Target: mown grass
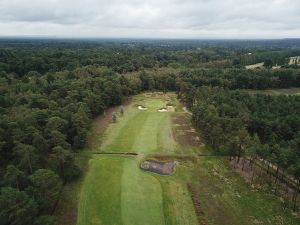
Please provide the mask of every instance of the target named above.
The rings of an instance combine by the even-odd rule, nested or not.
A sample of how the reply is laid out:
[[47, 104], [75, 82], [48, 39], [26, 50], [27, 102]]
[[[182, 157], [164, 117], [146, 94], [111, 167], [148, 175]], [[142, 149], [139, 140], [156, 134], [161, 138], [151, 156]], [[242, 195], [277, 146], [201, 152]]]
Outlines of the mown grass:
[[[82, 191], [79, 209], [78, 225], [93, 224], [119, 224], [132, 225], [187, 224], [195, 224], [196, 218], [191, 200], [184, 182], [175, 176], [170, 176], [170, 183], [164, 183], [164, 177], [160, 177], [150, 173], [146, 173], [139, 169], [139, 165], [144, 155], [156, 152], [174, 152], [175, 144], [171, 131], [171, 119], [172, 112], [162, 113], [156, 111], [165, 105], [166, 101], [172, 101], [167, 95], [153, 96], [149, 98], [142, 95], [134, 98], [134, 102], [131, 106], [126, 108], [124, 116], [119, 118], [117, 124], [112, 124], [107, 130], [102, 140], [103, 141], [100, 151], [105, 152], [136, 152], [142, 154], [138, 157], [104, 156], [95, 155], [90, 162], [89, 171], [84, 183]], [[145, 111], [138, 110], [135, 104], [142, 104], [149, 109]]]
[[120, 201], [121, 203], [121, 182], [123, 171], [123, 164], [126, 158], [122, 157], [102, 156], [94, 155], [92, 159], [89, 163], [89, 171], [85, 179], [85, 182], [81, 194], [81, 200], [79, 206], [79, 211], [77, 224], [81, 225], [118, 224], [122, 224], [121, 206]]
[[[126, 107], [124, 116], [118, 118], [118, 123], [110, 125], [102, 139], [102, 144], [97, 151], [108, 152], [137, 152], [138, 156], [120, 156], [94, 155], [89, 164], [89, 169], [81, 192], [77, 225], [103, 224], [148, 225], [163, 224], [167, 225], [176, 224], [191, 225], [198, 224], [198, 222], [190, 194], [187, 188], [188, 183], [193, 185], [197, 191], [201, 203], [202, 217], [210, 224], [220, 225], [275, 224], [300, 224], [299, 220], [294, 217], [289, 210], [285, 210], [279, 199], [269, 192], [253, 189], [237, 174], [233, 172], [225, 158], [210, 156], [206, 157], [198, 156], [199, 153], [209, 154], [211, 150], [205, 147], [181, 146], [175, 142], [172, 133], [173, 124], [171, 118], [176, 112], [160, 113], [156, 110], [163, 106], [166, 101], [173, 101], [178, 111], [181, 107], [172, 95], [166, 95], [154, 93], [148, 93], [134, 97], [132, 105]], [[170, 176], [161, 176], [153, 173], [140, 170], [139, 163], [146, 158], [155, 157], [155, 155], [166, 156], [165, 160], [177, 160], [176, 172]], [[136, 104], [142, 104], [147, 107], [148, 111], [141, 111], [137, 109]]]
[[156, 151], [172, 151], [174, 147], [174, 141], [171, 134], [170, 123], [170, 117], [172, 113], [169, 112], [165, 113], [160, 113], [156, 111], [165, 105], [165, 101], [157, 97], [149, 98], [142, 96], [138, 96], [134, 98], [134, 103], [142, 104], [149, 109], [145, 111], [138, 110], [134, 104], [125, 111], [124, 117], [118, 119], [119, 122], [110, 126], [109, 130], [105, 134], [104, 142], [101, 147], [101, 151], [106, 152], [131, 152], [150, 153]]
[[138, 168], [137, 160], [128, 160], [125, 162], [121, 185], [122, 186], [121, 201], [121, 208], [123, 223], [124, 225], [141, 224], [154, 224], [161, 225], [165, 224], [163, 209], [163, 203], [162, 188], [159, 182], [155, 177], [150, 174], [144, 173]]

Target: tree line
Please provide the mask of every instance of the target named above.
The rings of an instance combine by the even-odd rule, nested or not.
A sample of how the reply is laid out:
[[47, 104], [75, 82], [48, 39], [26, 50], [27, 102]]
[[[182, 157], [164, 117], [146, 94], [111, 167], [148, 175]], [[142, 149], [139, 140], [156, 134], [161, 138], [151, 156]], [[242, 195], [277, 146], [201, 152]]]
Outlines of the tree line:
[[278, 96], [260, 95], [252, 95], [244, 91], [225, 89], [221, 87], [201, 87], [194, 90], [192, 95], [181, 94], [186, 98], [192, 98], [192, 102], [193, 122], [208, 146], [211, 146], [219, 155], [226, 155], [233, 159], [238, 163], [243, 157], [243, 168], [246, 159], [250, 159], [250, 163], [253, 164], [255, 159], [262, 159], [276, 166], [276, 179], [275, 183], [277, 183], [279, 178], [279, 171], [292, 175], [297, 181], [295, 192], [292, 200], [295, 208], [300, 184], [300, 114], [300, 95], [288, 96], [282, 95]]

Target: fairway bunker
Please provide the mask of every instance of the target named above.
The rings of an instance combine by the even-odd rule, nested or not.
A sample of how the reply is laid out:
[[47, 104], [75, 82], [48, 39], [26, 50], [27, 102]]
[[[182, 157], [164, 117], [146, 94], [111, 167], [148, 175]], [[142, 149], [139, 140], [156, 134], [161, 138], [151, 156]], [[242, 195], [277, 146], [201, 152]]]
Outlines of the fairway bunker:
[[153, 160], [147, 160], [143, 162], [142, 161], [140, 168], [146, 171], [148, 171], [153, 172], [162, 175], [169, 175], [173, 173], [174, 173], [176, 164], [175, 162], [160, 162]]

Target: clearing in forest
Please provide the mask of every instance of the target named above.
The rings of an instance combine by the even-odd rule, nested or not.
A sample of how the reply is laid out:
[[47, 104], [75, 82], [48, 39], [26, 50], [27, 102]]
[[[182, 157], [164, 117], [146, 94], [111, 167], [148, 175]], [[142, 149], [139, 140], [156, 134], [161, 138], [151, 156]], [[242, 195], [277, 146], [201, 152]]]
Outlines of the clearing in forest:
[[259, 90], [246, 90], [251, 94], [258, 94], [275, 95], [300, 95], [300, 88], [288, 88], [286, 89], [275, 89]]
[[[283, 210], [281, 202], [273, 196], [257, 190], [253, 191], [249, 185], [237, 174], [232, 171], [226, 158], [211, 156], [204, 157], [199, 155], [208, 155], [212, 152], [203, 145], [190, 123], [190, 115], [183, 111], [174, 94], [147, 93], [133, 97], [131, 104], [125, 107], [125, 112], [123, 116], [118, 116], [116, 123], [110, 124], [103, 135], [99, 135], [98, 145], [91, 150], [95, 153], [137, 153], [136, 155], [108, 154], [93, 154], [89, 162], [89, 168], [82, 187], [79, 204], [77, 225], [132, 225], [211, 224], [221, 225], [260, 224], [286, 224], [299, 224], [299, 220], [293, 217], [288, 210]], [[141, 164], [146, 161], [151, 162], [172, 162], [176, 163], [176, 169], [169, 175], [162, 175], [141, 169]], [[166, 106], [166, 102], [172, 102], [176, 110], [163, 113], [160, 113], [156, 110]], [[147, 110], [138, 109], [139, 105], [145, 106]], [[158, 168], [159, 164], [151, 165]]]
[[247, 68], [245, 69], [252, 69], [263, 68], [264, 66], [264, 62], [260, 62], [262, 63], [258, 63], [244, 66]]

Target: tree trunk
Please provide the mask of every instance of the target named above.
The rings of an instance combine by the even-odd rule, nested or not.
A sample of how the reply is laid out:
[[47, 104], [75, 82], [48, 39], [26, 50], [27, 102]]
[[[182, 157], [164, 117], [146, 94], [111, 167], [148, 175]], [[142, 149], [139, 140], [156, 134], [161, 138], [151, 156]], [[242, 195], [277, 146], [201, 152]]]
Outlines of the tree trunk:
[[282, 173], [281, 180], [283, 183], [284, 180], [284, 176], [285, 178], [284, 172], [285, 172], [283, 168]]
[[30, 173], [31, 175], [33, 171], [30, 159], [28, 163], [29, 165], [28, 164], [29, 167]]
[[245, 159], [243, 158], [242, 172], [243, 170], [244, 172]]
[[250, 170], [253, 171], [253, 167], [254, 161], [256, 159], [252, 158], [251, 157], [250, 164]]
[[239, 163], [241, 155], [241, 147], [239, 147], [238, 156], [238, 161], [237, 162]]
[[255, 172], [253, 170], [251, 180], [251, 185], [253, 183], [254, 177]]
[[278, 177], [279, 167], [280, 166], [277, 166], [276, 173], [275, 185], [276, 184], [277, 184]]
[[65, 174], [64, 168], [64, 164], [61, 160], [60, 165], [61, 176], [63, 177], [63, 183], [65, 184], [66, 183]]
[[296, 189], [295, 192], [294, 202], [293, 206], [293, 210], [296, 211], [297, 203], [297, 199], [300, 186], [300, 180], [298, 180], [298, 184]]

